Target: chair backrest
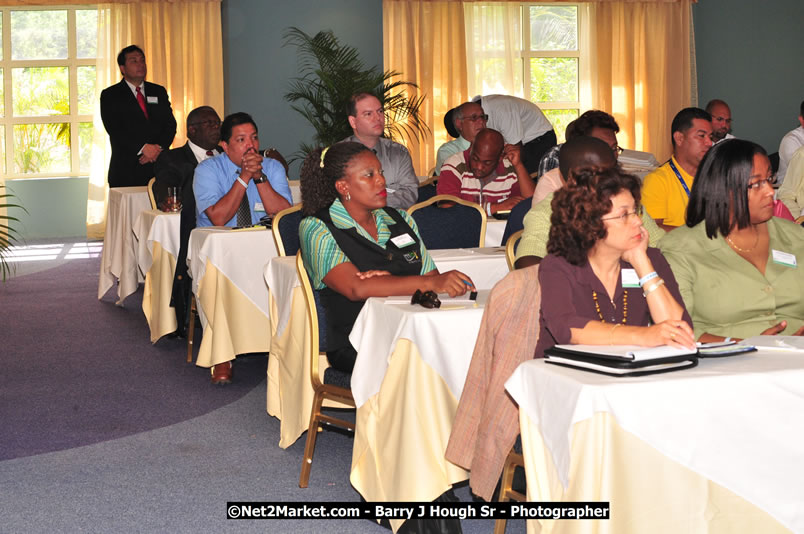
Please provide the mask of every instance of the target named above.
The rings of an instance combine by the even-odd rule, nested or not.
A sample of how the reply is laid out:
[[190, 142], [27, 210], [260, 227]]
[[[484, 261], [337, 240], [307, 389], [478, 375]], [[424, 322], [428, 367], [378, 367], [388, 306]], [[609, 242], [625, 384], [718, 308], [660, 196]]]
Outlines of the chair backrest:
[[[485, 213], [480, 205], [449, 195], [437, 195], [427, 200], [413, 205], [407, 211], [416, 222], [425, 245], [427, 249], [471, 248], [484, 246], [487, 220]], [[437, 207], [438, 202], [448, 202], [453, 204], [449, 207]]]
[[296, 252], [296, 269], [304, 295], [307, 311], [307, 318], [310, 335], [310, 354], [306, 356], [311, 359], [311, 380], [314, 387], [321, 387], [321, 380], [319, 372], [320, 341], [319, 332], [319, 317], [312, 285], [303, 262], [301, 252]]
[[147, 190], [151, 207], [151, 209], [158, 209], [156, 198], [154, 191], [154, 186], [156, 179], [154, 176], [149, 181], [147, 185]]
[[301, 210], [302, 204], [297, 204], [281, 211], [274, 216], [272, 223], [272, 232], [276, 245], [278, 256], [290, 256], [294, 255], [299, 251], [300, 243], [298, 232], [300, 223], [303, 217]]
[[509, 271], [513, 271], [515, 269], [514, 265], [516, 254], [516, 248], [521, 238], [524, 231], [525, 230], [521, 229], [512, 234], [505, 243], [506, 243], [506, 251], [505, 249], [507, 264], [508, 262]]
[[512, 234], [524, 228], [524, 217], [531, 208], [532, 204], [532, 197], [521, 200], [515, 207], [511, 209], [502, 238], [501, 243], [505, 244]]
[[431, 198], [437, 194], [437, 187], [434, 182], [430, 182], [419, 186], [418, 191], [417, 203], [423, 202]]

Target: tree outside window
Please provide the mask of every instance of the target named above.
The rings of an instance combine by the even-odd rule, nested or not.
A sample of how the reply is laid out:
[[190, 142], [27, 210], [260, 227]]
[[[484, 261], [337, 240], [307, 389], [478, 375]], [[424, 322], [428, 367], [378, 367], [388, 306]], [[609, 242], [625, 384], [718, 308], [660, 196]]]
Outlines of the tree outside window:
[[67, 7], [58, 9], [0, 8], [0, 29], [4, 43], [11, 45], [4, 49], [0, 43], [0, 143], [4, 157], [0, 166], [5, 177], [76, 176], [88, 174], [91, 148], [92, 114], [97, 101], [95, 93], [95, 60], [97, 53], [97, 11], [93, 9]]

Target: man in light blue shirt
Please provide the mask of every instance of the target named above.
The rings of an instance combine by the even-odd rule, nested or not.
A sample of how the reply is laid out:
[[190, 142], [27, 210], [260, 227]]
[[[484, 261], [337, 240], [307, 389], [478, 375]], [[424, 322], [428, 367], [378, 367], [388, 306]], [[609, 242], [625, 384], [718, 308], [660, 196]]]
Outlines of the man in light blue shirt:
[[440, 175], [441, 168], [446, 160], [454, 154], [466, 151], [474, 140], [479, 131], [486, 128], [487, 124], [488, 115], [485, 114], [481, 105], [474, 102], [466, 102], [455, 109], [452, 116], [454, 125], [460, 136], [456, 139], [443, 144], [437, 151], [437, 160], [435, 170], [435, 175]]
[[[224, 153], [201, 162], [196, 168], [193, 183], [193, 189], [196, 201], [197, 226], [232, 226], [256, 224], [264, 215], [274, 215], [292, 204], [290, 188], [282, 165], [275, 160], [259, 155], [259, 140], [256, 124], [250, 115], [240, 112], [226, 116], [221, 126], [221, 143]], [[251, 220], [238, 223], [238, 209], [247, 202]]]

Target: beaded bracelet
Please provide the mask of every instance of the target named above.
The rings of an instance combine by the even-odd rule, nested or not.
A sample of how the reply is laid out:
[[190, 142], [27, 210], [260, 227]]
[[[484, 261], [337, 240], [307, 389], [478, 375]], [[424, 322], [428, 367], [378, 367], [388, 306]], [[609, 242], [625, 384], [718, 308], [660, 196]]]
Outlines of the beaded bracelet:
[[645, 283], [653, 279], [658, 277], [658, 275], [656, 271], [654, 271], [649, 273], [640, 279], [639, 282], [640, 287], [644, 286]]

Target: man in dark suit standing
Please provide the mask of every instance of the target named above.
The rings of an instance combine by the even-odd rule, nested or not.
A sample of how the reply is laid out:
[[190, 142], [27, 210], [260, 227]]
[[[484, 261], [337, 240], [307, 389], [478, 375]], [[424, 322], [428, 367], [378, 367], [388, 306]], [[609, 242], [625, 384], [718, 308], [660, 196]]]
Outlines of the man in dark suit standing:
[[193, 192], [193, 178], [195, 169], [198, 163], [216, 155], [221, 151], [219, 146], [221, 121], [215, 110], [208, 106], [202, 106], [193, 110], [188, 114], [186, 128], [188, 140], [184, 146], [161, 153], [155, 164], [156, 181], [153, 188], [158, 199], [164, 197], [167, 187], [176, 186], [181, 188], [182, 206], [180, 228], [180, 247], [175, 271], [171, 304], [175, 310], [178, 326], [176, 334], [184, 338], [189, 317], [188, 313], [191, 296], [191, 281], [187, 271], [186, 258], [190, 233], [196, 226], [195, 198]]
[[109, 187], [145, 186], [154, 174], [154, 163], [163, 149], [167, 149], [173, 141], [176, 131], [176, 123], [166, 90], [162, 86], [144, 81], [147, 73], [147, 67], [143, 51], [134, 44], [123, 49], [118, 55], [117, 60], [123, 79], [118, 83], [103, 90], [100, 97], [101, 115], [104, 126], [109, 135], [112, 151], [108, 175]]

